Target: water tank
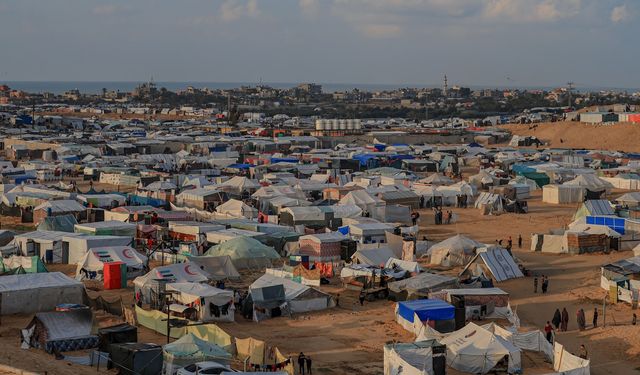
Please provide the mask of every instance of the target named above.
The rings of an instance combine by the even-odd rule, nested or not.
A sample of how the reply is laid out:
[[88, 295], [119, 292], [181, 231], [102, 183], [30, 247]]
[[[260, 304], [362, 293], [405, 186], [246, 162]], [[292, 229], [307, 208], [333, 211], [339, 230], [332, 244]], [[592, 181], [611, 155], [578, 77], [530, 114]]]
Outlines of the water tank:
[[325, 120], [323, 119], [318, 119], [317, 121], [316, 119], [315, 126], [316, 130], [318, 130], [320, 131], [325, 129]]
[[332, 123], [331, 129], [334, 130], [339, 130], [339, 121], [338, 119], [334, 119], [333, 118]]
[[362, 123], [360, 119], [356, 119], [355, 122], [355, 129], [358, 130], [362, 129]]
[[355, 121], [353, 119], [350, 119], [346, 120], [346, 129], [349, 130], [354, 130], [355, 126]]
[[347, 128], [346, 124], [346, 120], [342, 119], [340, 120], [339, 121], [339, 129], [342, 130], [346, 130]]

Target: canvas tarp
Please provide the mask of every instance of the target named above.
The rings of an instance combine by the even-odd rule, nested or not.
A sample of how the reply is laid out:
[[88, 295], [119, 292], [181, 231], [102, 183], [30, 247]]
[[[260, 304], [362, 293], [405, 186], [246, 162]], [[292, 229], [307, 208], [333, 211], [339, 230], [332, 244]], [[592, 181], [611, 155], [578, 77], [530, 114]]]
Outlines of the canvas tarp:
[[257, 218], [258, 214], [258, 210], [250, 206], [239, 200], [232, 199], [216, 207], [216, 212], [227, 215], [235, 217], [244, 217], [250, 219]]
[[83, 304], [84, 289], [84, 285], [80, 282], [73, 279], [59, 272], [52, 272], [48, 273], [41, 273], [25, 274], [4, 276], [0, 277], [0, 292], [2, 296], [1, 315], [18, 314], [26, 314], [53, 310], [57, 305], [65, 303], [78, 304]]
[[229, 256], [237, 269], [256, 268], [268, 267], [274, 260], [280, 259], [280, 255], [271, 247], [267, 246], [252, 238], [246, 237], [238, 237], [212, 247], [206, 252], [205, 256]]
[[473, 257], [477, 249], [485, 246], [485, 245], [462, 235], [456, 235], [438, 243], [430, 247], [427, 253], [430, 257], [430, 263], [449, 267], [452, 266], [461, 266], [467, 264]]
[[356, 264], [361, 264], [373, 266], [384, 266], [390, 258], [395, 258], [395, 254], [390, 249], [382, 247], [384, 248], [378, 248], [360, 249], [355, 253], [353, 254], [352, 259]]
[[56, 231], [74, 233], [74, 228], [77, 223], [75, 216], [71, 215], [60, 215], [58, 216], [47, 217], [38, 225], [37, 230], [40, 231]]
[[44, 264], [41, 259], [37, 256], [22, 256], [12, 255], [11, 257], [2, 259], [5, 269], [14, 270], [20, 268], [26, 273], [37, 273], [48, 272]]
[[[195, 307], [199, 314], [198, 318], [202, 321], [233, 321], [235, 309], [233, 305], [234, 293], [232, 290], [224, 290], [216, 288], [206, 284], [185, 282], [181, 283], [167, 283], [166, 290], [175, 292], [174, 297], [176, 301], [184, 305], [190, 305]], [[226, 309], [217, 309], [225, 305]]]
[[384, 345], [384, 375], [433, 375], [433, 354], [431, 342], [427, 345], [423, 345], [423, 342], [417, 342], [413, 343], [403, 343]]
[[475, 276], [479, 276], [483, 274], [488, 277], [492, 276], [498, 282], [506, 281], [510, 279], [524, 277], [521, 271], [511, 255], [506, 249], [500, 248], [491, 248], [478, 253], [470, 263], [465, 268], [462, 272], [470, 271]]
[[325, 309], [333, 306], [333, 300], [330, 296], [318, 290], [305, 285], [300, 284], [288, 279], [268, 274], [265, 274], [250, 285], [250, 290], [259, 289], [272, 286], [280, 285], [284, 286], [285, 300], [290, 304], [291, 312], [296, 313], [319, 310]]
[[83, 280], [91, 271], [96, 273], [95, 279], [99, 280], [103, 280], [103, 269], [105, 263], [121, 262], [127, 265], [127, 278], [131, 278], [139, 276], [147, 263], [147, 257], [141, 254], [131, 247], [125, 246], [112, 246], [110, 247], [98, 247], [92, 248], [86, 253], [85, 257], [78, 262], [76, 272], [76, 280]]
[[234, 265], [230, 257], [226, 255], [224, 256], [210, 256], [188, 257], [189, 261], [197, 265], [206, 272], [207, 272], [212, 280], [235, 279], [239, 279], [240, 275]]
[[[175, 338], [180, 338], [188, 333], [190, 333], [203, 340], [217, 345], [230, 353], [234, 352], [233, 342], [233, 338], [215, 324], [205, 324], [185, 327], [172, 327], [170, 330], [170, 337]], [[167, 330], [166, 314], [156, 310], [145, 310], [135, 305], [136, 318], [139, 324], [166, 336]]]
[[562, 235], [546, 234], [532, 234], [531, 241], [531, 251], [539, 251], [549, 253], [568, 253], [568, 247], [567, 240], [566, 236]]
[[521, 361], [521, 350], [506, 340], [473, 323], [470, 323], [461, 329], [446, 335], [447, 336], [438, 341], [447, 347], [447, 364], [454, 369], [465, 372], [480, 374], [485, 374], [492, 370], [503, 357], [508, 356], [508, 373], [515, 373], [522, 370]]
[[194, 363], [206, 361], [212, 361], [224, 364], [228, 364], [231, 359], [231, 354], [226, 351], [215, 344], [210, 343], [201, 339], [190, 333], [188, 333], [179, 339], [163, 346], [163, 358], [164, 362], [163, 375], [173, 375], [177, 369]]
[[579, 203], [583, 201], [585, 194], [585, 188], [577, 185], [545, 185], [543, 188], [543, 194], [542, 201], [546, 203], [559, 204]]
[[590, 361], [578, 357], [570, 353], [560, 344], [556, 342], [554, 345], [554, 370], [558, 373], [565, 375], [590, 375]]
[[388, 288], [395, 293], [407, 292], [406, 298], [410, 299], [415, 296], [420, 296], [427, 297], [428, 293], [437, 291], [448, 288], [458, 288], [458, 283], [457, 278], [443, 275], [425, 272], [410, 278], [389, 283]]

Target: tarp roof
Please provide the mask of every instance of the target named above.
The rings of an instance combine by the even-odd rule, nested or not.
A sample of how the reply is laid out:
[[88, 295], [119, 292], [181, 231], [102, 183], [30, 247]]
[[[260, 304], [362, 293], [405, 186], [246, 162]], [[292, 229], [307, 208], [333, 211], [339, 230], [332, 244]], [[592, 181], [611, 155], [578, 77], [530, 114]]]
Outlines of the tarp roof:
[[420, 321], [435, 320], [450, 320], [455, 318], [455, 307], [446, 302], [438, 299], [419, 299], [417, 300], [398, 302], [398, 313], [401, 317], [410, 322], [414, 322], [414, 314], [417, 315]]
[[477, 254], [474, 258], [465, 268], [462, 272], [465, 272], [476, 260], [480, 259], [487, 267], [497, 282], [505, 281], [510, 279], [524, 277], [524, 276], [511, 255], [506, 249], [500, 248], [492, 248]]

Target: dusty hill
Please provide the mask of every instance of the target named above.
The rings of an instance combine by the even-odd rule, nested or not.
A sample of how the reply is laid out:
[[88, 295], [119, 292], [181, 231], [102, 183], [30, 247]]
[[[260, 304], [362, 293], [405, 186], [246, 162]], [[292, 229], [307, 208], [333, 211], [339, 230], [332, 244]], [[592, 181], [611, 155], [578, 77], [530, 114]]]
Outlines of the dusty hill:
[[566, 148], [579, 148], [590, 149], [613, 150], [631, 152], [640, 152], [640, 125], [634, 124], [599, 125], [591, 125], [574, 122], [557, 122], [551, 123], [536, 124], [537, 128], [532, 125], [504, 125], [500, 127], [516, 135], [535, 136], [545, 142], [549, 147]]

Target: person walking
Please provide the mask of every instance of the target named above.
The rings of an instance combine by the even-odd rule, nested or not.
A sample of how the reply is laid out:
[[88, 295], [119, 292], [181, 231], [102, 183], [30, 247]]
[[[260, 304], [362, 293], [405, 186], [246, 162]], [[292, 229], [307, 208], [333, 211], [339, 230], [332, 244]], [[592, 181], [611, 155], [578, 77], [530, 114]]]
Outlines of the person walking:
[[586, 324], [586, 320], [584, 311], [582, 308], [577, 311], [577, 321], [579, 328], [581, 331], [585, 330]]
[[306, 358], [303, 352], [300, 352], [299, 356], [298, 357], [299, 373], [300, 375], [304, 375], [305, 373]]
[[563, 308], [561, 315], [561, 330], [562, 332], [566, 332], [568, 329], [569, 315], [566, 309], [567, 308]]
[[306, 365], [307, 373], [308, 375], [312, 375], [312, 360], [310, 356], [306, 356]]
[[598, 312], [597, 308], [594, 308], [593, 317], [593, 327], [596, 328], [597, 328], [598, 320]]
[[453, 216], [453, 212], [450, 210], [448, 211], [447, 220], [447, 224], [451, 224], [452, 216]]
[[518, 246], [520, 250], [522, 248], [523, 240], [521, 234], [519, 234], [518, 239]]
[[534, 283], [534, 293], [537, 293], [538, 285], [538, 277], [536, 276], [534, 276], [533, 285]]
[[366, 295], [365, 294], [364, 289], [360, 292], [359, 297], [359, 301], [361, 306], [365, 305], [364, 304], [365, 299]]
[[553, 330], [554, 330], [550, 322], [548, 320], [544, 328], [546, 338], [548, 342], [552, 344], [553, 342]]
[[548, 287], [548, 280], [547, 276], [543, 275], [542, 278], [542, 293], [545, 294], [547, 293]]
[[636, 313], [633, 313], [632, 320], [632, 325], [636, 325], [637, 323], [637, 318]]
[[552, 322], [555, 328], [555, 330], [558, 330], [560, 328], [561, 320], [562, 320], [560, 310], [558, 309], [556, 309], [553, 317]]
[[511, 236], [509, 236], [508, 239], [508, 250], [511, 250], [513, 245], [513, 241]]

